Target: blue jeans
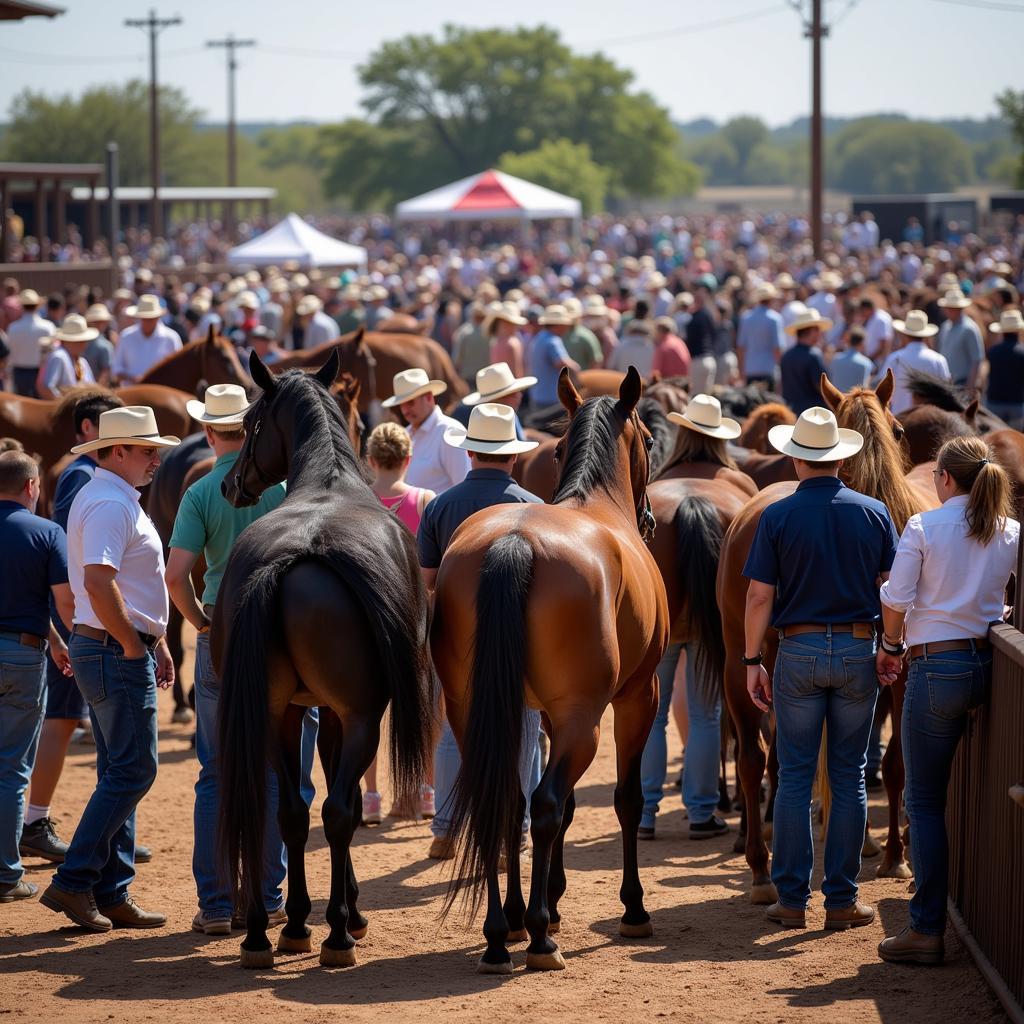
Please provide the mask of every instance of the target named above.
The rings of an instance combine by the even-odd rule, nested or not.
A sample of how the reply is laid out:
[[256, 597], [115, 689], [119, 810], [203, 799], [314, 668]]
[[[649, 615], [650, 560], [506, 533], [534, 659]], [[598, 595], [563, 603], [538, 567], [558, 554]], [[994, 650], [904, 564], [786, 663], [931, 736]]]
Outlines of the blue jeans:
[[75, 678], [89, 706], [97, 753], [97, 785], [84, 810], [64, 860], [54, 876], [54, 885], [68, 893], [92, 892], [99, 907], [112, 907], [124, 901], [134, 877], [136, 807], [151, 787], [157, 775], [157, 705], [154, 655], [148, 651], [139, 659], [126, 658], [120, 645], [115, 642], [103, 643], [74, 633], [69, 648]]
[[19, 851], [24, 815], [24, 798], [35, 759], [45, 707], [45, 651], [27, 647], [12, 639], [0, 636], [0, 889], [17, 885], [23, 874]]
[[[451, 828], [450, 802], [461, 763], [461, 756], [449, 723], [445, 717], [440, 738], [434, 757], [434, 777], [436, 814], [431, 823], [431, 831], [435, 837], [447, 837]], [[540, 726], [540, 712], [532, 709], [527, 709], [524, 715], [519, 770], [520, 784], [526, 798], [526, 808], [523, 824], [524, 834], [530, 828], [530, 798], [540, 781], [542, 770], [539, 742]]]
[[[221, 684], [213, 669], [208, 633], [197, 636], [195, 667], [196, 750], [201, 770], [195, 785], [193, 873], [197, 886], [199, 909], [212, 919], [231, 916], [234, 900], [220, 869], [215, 846], [219, 809], [217, 747], [217, 709]], [[268, 911], [279, 909], [283, 901], [281, 886], [286, 875], [287, 858], [277, 823], [278, 793], [276, 773], [268, 769], [268, 794], [263, 867], [264, 905]], [[308, 807], [315, 794], [310, 775], [316, 748], [317, 710], [311, 708], [303, 718], [301, 792]]]
[[902, 722], [902, 736], [905, 771], [905, 802], [911, 830], [911, 854], [916, 890], [910, 904], [911, 926], [917, 933], [943, 936], [946, 922], [948, 881], [948, 841], [945, 819], [946, 800], [952, 761], [968, 720], [969, 712], [986, 701], [991, 677], [992, 652], [953, 651], [914, 660], [909, 670]]
[[833, 797], [825, 848], [823, 890], [826, 909], [847, 907], [856, 902], [867, 811], [864, 771], [867, 747], [878, 689], [875, 667], [876, 641], [854, 638], [851, 634], [822, 632], [781, 640], [773, 683], [779, 774], [773, 833], [772, 877], [782, 906], [803, 910], [809, 901], [813, 851], [810, 805], [824, 723], [827, 727], [827, 768]]
[[681, 651], [686, 650], [685, 677], [689, 724], [684, 759], [682, 799], [691, 823], [705, 823], [713, 816], [719, 797], [719, 780], [721, 699], [707, 705], [697, 687], [696, 662], [697, 644], [670, 644], [657, 669], [660, 688], [659, 704], [654, 724], [644, 749], [641, 766], [644, 806], [641, 821], [642, 827], [653, 827], [662, 796], [667, 766], [667, 743], [666, 734], [672, 701], [674, 677]]

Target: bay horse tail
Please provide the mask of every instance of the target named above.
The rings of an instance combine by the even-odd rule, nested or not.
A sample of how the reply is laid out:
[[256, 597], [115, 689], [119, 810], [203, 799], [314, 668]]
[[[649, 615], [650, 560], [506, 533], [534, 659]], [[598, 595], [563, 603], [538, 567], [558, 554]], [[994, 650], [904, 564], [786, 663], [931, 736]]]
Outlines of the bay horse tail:
[[724, 531], [719, 514], [714, 504], [706, 497], [691, 495], [682, 499], [676, 509], [674, 523], [677, 545], [678, 576], [682, 588], [683, 612], [689, 637], [698, 644], [695, 661], [698, 687], [708, 704], [720, 698], [723, 685], [725, 654], [721, 617], [716, 596], [716, 581]]
[[443, 912], [449, 912], [461, 888], [469, 887], [468, 899], [473, 913], [478, 909], [487, 875], [497, 873], [502, 846], [520, 832], [522, 811], [519, 775], [527, 659], [526, 605], [534, 568], [534, 552], [528, 540], [515, 530], [494, 541], [487, 550], [482, 565], [476, 599], [476, 630], [469, 713], [464, 733], [461, 768], [452, 794], [452, 835], [460, 846], [459, 864], [449, 888]]

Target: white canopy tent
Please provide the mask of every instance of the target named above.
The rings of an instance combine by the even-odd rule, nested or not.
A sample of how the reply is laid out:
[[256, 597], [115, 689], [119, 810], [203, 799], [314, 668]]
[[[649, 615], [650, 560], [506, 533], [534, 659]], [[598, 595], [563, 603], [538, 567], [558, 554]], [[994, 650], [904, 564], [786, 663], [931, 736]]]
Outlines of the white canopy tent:
[[311, 226], [295, 213], [290, 213], [286, 218], [264, 233], [230, 250], [228, 254], [228, 262], [235, 265], [265, 266], [293, 261], [304, 267], [365, 267], [367, 263], [367, 250], [331, 237]]

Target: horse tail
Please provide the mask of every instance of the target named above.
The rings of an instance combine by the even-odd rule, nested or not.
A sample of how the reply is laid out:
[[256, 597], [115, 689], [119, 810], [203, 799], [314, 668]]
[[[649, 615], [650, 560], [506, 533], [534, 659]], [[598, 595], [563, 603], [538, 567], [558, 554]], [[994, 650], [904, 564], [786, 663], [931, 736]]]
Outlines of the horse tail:
[[689, 638], [697, 643], [695, 666], [698, 688], [709, 703], [720, 698], [723, 684], [725, 653], [721, 617], [716, 597], [716, 581], [724, 531], [718, 511], [709, 499], [699, 496], [687, 496], [678, 505], [673, 519], [677, 543], [677, 558], [678, 574], [683, 593], [683, 612]]
[[462, 765], [452, 794], [452, 834], [460, 848], [460, 859], [445, 901], [444, 913], [451, 909], [459, 890], [468, 885], [472, 912], [478, 910], [487, 874], [497, 873], [502, 846], [519, 832], [522, 811], [519, 775], [527, 657], [526, 603], [533, 574], [534, 552], [528, 540], [515, 530], [491, 543], [482, 563], [476, 601], [477, 618], [469, 713], [463, 742]]

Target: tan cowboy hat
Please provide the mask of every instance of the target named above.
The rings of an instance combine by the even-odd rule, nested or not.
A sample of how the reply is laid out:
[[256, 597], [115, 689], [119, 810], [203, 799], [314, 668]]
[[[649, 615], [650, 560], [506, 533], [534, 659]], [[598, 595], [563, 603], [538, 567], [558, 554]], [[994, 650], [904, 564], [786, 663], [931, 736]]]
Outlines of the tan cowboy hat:
[[608, 309], [604, 297], [598, 294], [587, 295], [583, 302], [583, 315], [586, 317], [606, 317], [608, 314]]
[[342, 291], [341, 298], [346, 301], [357, 302], [361, 301], [362, 297], [362, 289], [357, 283], [353, 282], [346, 285]]
[[156, 295], [144, 294], [138, 299], [136, 304], [126, 308], [125, 314], [130, 317], [138, 319], [152, 319], [159, 318], [165, 315], [166, 311], [162, 308]]
[[998, 323], [993, 323], [989, 325], [990, 331], [995, 334], [1006, 333], [1017, 334], [1024, 333], [1024, 319], [1020, 310], [1016, 309], [1009, 309], [1002, 312]]
[[729, 440], [737, 438], [743, 430], [737, 421], [722, 416], [720, 401], [712, 396], [700, 394], [693, 397], [688, 404], [685, 413], [669, 412], [667, 418], [671, 422], [714, 438]]
[[538, 446], [538, 441], [519, 441], [516, 437], [514, 412], [509, 406], [493, 403], [483, 403], [472, 408], [468, 428], [458, 427], [448, 428], [443, 437], [447, 444], [464, 450], [486, 454], [509, 455], [530, 451]]
[[36, 291], [32, 289], [24, 289], [19, 293], [18, 300], [20, 305], [36, 307], [40, 305], [40, 297]]
[[523, 391], [537, 383], [537, 377], [531, 376], [516, 378], [506, 362], [499, 362], [485, 367], [476, 374], [477, 391], [470, 394], [463, 399], [464, 404], [472, 406], [482, 403], [493, 402], [508, 395]]
[[933, 336], [938, 333], [939, 327], [928, 322], [927, 315], [924, 311], [913, 309], [907, 313], [905, 321], [901, 320], [893, 320], [893, 328], [896, 332], [906, 336], [923, 339]]
[[92, 340], [99, 336], [99, 331], [88, 326], [85, 318], [77, 314], [69, 314], [55, 333], [54, 337], [61, 342], [86, 342]]
[[88, 307], [85, 316], [86, 323], [108, 323], [112, 321], [112, 314], [106, 305], [102, 303], [97, 303]]
[[751, 300], [756, 304], [775, 299], [779, 297], [779, 293], [776, 287], [770, 283], [763, 283], [755, 289]]
[[576, 296], [571, 296], [563, 300], [564, 307], [574, 322], [582, 317], [584, 310], [582, 302]]
[[389, 296], [388, 289], [379, 284], [373, 284], [368, 290], [369, 299], [366, 301], [382, 301], [387, 300]]
[[393, 380], [393, 395], [381, 403], [383, 407], [388, 408], [396, 407], [421, 395], [428, 393], [435, 395], [441, 395], [447, 388], [447, 384], [440, 380], [431, 380], [423, 369], [413, 368], [395, 374]]
[[1004, 261], [999, 261], [992, 268], [992, 272], [1002, 277], [1010, 277], [1012, 273], [1012, 269], [1009, 263]]
[[971, 300], [965, 296], [959, 287], [954, 287], [946, 291], [942, 298], [937, 301], [938, 306], [944, 308], [958, 308], [962, 309], [971, 305]]
[[779, 274], [775, 280], [774, 285], [780, 292], [783, 291], [795, 290], [797, 286], [796, 282], [789, 273], [784, 272]]
[[803, 329], [811, 327], [818, 327], [825, 331], [833, 327], [833, 321], [823, 316], [814, 307], [805, 307], [805, 309], [798, 312], [794, 321], [785, 327], [785, 332], [790, 335], [795, 335]]
[[487, 316], [484, 325], [485, 334], [496, 321], [502, 321], [519, 326], [525, 325], [528, 321], [521, 316], [517, 304], [509, 301], [501, 302], [491, 302], [487, 307]]
[[258, 310], [260, 306], [259, 300], [256, 294], [250, 290], [243, 290], [238, 296], [236, 303], [237, 307], [254, 310]]
[[780, 453], [809, 462], [835, 462], [849, 457], [860, 451], [864, 442], [862, 435], [852, 429], [839, 428], [834, 414], [830, 410], [820, 407], [812, 407], [801, 414], [795, 425], [778, 425], [770, 429], [768, 436], [770, 444]]
[[831, 270], [826, 270], [810, 282], [812, 287], [818, 290], [832, 290], [837, 289], [842, 285], [843, 281], [841, 275]]
[[672, 306], [672, 310], [676, 312], [687, 309], [694, 304], [694, 297], [692, 293], [685, 291], [677, 294]]
[[939, 277], [938, 286], [939, 291], [945, 292], [951, 289], [959, 289], [960, 285], [959, 279], [956, 273], [950, 272], [945, 272]]
[[316, 313], [322, 309], [322, 302], [314, 295], [305, 295], [299, 301], [296, 306], [296, 313], [300, 316], [311, 315]]
[[207, 388], [203, 402], [192, 400], [186, 402], [187, 413], [195, 420], [212, 427], [236, 427], [242, 424], [244, 416], [250, 405], [244, 388], [236, 384], [216, 384]]
[[554, 325], [560, 325], [571, 326], [573, 322], [573, 318], [564, 305], [560, 304], [553, 304], [546, 307], [543, 314], [539, 317], [538, 322], [541, 326]]
[[661, 272], [656, 271], [648, 276], [645, 287], [647, 291], [657, 291], [665, 287], [667, 280]]
[[180, 444], [180, 439], [174, 436], [160, 436], [153, 410], [145, 406], [126, 406], [101, 413], [98, 425], [98, 436], [94, 440], [71, 447], [72, 454], [82, 454], [117, 445], [132, 445], [166, 447], [173, 447]]

